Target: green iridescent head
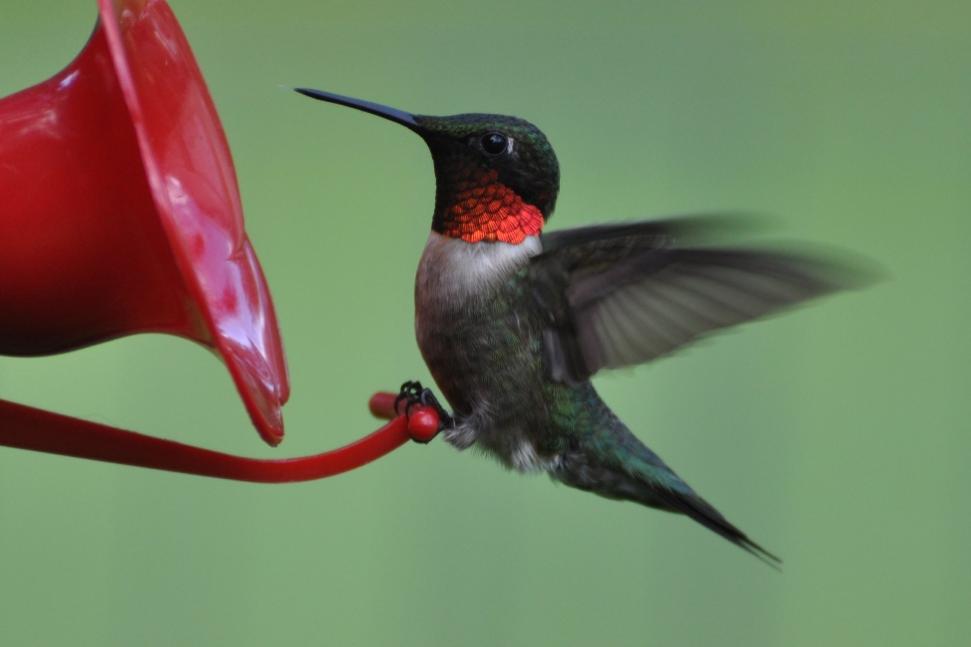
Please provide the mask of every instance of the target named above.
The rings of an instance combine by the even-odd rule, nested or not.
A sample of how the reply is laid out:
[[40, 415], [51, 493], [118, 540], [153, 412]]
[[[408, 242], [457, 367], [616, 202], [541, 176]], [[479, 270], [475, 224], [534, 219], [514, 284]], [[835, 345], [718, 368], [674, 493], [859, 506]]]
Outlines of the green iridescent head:
[[316, 99], [350, 107], [370, 113], [403, 125], [421, 136], [427, 144], [433, 157], [437, 181], [437, 211], [452, 202], [455, 193], [484, 174], [497, 175], [499, 181], [542, 212], [544, 219], [549, 218], [555, 206], [559, 183], [559, 167], [552, 147], [543, 133], [535, 125], [516, 117], [487, 114], [463, 114], [448, 116], [415, 115], [383, 105], [321, 91], [299, 88], [297, 92]]

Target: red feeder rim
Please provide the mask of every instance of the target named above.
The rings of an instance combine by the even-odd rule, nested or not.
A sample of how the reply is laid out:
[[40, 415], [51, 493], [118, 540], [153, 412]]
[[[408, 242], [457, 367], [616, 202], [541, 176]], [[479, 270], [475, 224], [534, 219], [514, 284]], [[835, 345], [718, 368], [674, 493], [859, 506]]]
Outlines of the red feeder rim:
[[274, 446], [282, 441], [284, 431], [281, 408], [291, 395], [285, 357], [270, 293], [257, 258], [245, 232], [238, 185], [228, 143], [206, 85], [184, 33], [165, 0], [98, 0], [100, 19], [119, 84], [131, 117], [152, 195], [178, 265], [212, 335], [212, 342], [226, 365], [255, 424], [266, 442]]

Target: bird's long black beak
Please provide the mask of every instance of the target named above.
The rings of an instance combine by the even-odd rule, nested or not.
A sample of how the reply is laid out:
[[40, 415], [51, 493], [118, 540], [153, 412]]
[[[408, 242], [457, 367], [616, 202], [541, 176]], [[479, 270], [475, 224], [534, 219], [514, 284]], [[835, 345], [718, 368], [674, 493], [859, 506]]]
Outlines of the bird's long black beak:
[[423, 133], [413, 114], [377, 103], [313, 89], [303, 88], [293, 88], [296, 92], [315, 99], [354, 108], [389, 120], [404, 126], [419, 134]]

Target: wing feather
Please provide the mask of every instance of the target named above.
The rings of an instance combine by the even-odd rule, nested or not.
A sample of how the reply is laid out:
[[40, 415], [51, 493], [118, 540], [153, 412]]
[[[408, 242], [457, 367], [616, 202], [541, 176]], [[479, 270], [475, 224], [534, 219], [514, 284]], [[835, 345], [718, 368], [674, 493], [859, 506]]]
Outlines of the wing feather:
[[[716, 228], [712, 219], [689, 218], [567, 230], [544, 236], [544, 252], [532, 259], [529, 271], [539, 306], [548, 314], [549, 325], [543, 337], [550, 376], [557, 381], [582, 381], [603, 368], [617, 368], [646, 362], [670, 353], [714, 331], [763, 317], [858, 282], [861, 277], [848, 267], [818, 255], [757, 248], [700, 246], [696, 243]], [[718, 223], [718, 230], [725, 231], [725, 223]], [[685, 237], [692, 245], [680, 246]]]

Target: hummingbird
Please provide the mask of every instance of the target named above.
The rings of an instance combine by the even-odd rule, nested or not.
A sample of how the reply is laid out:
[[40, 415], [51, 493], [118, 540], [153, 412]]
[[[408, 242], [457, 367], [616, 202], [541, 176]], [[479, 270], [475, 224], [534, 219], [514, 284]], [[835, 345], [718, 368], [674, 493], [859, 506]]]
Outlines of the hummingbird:
[[630, 501], [684, 515], [772, 565], [781, 561], [731, 523], [633, 434], [596, 392], [590, 378], [602, 370], [637, 365], [663, 357], [715, 331], [756, 319], [844, 287], [835, 267], [812, 256], [777, 250], [716, 244], [731, 217], [708, 215], [604, 224], [547, 232], [544, 227], [554, 211], [559, 188], [558, 160], [546, 136], [533, 124], [518, 117], [476, 113], [439, 117], [414, 114], [376, 103], [304, 87], [294, 90], [308, 97], [360, 110], [405, 126], [423, 139], [430, 151], [437, 182], [430, 234], [418, 265], [415, 286], [415, 328], [418, 346], [430, 372], [453, 412], [449, 414], [419, 382], [406, 382], [401, 396], [433, 403], [442, 414], [444, 439], [458, 449], [477, 447], [517, 472], [544, 472], [558, 482], [611, 499]]

